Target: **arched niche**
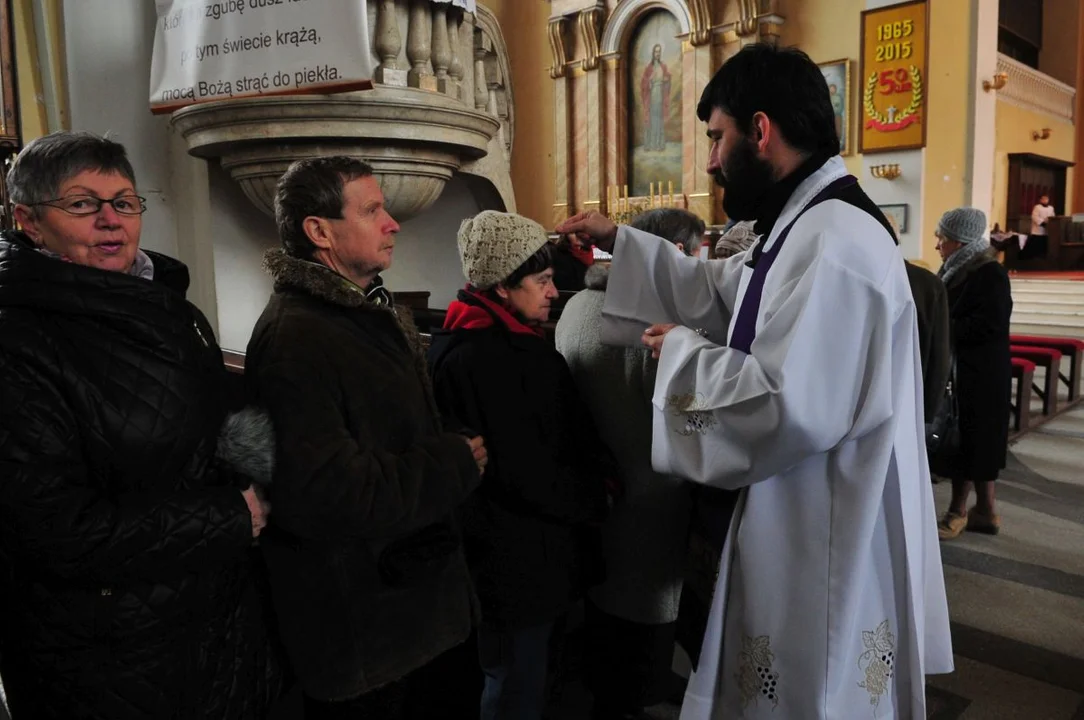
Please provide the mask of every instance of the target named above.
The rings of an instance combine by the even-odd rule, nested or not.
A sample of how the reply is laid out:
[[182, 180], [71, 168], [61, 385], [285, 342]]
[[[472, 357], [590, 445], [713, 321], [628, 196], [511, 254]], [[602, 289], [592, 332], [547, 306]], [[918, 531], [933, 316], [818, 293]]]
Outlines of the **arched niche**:
[[619, 4], [606, 23], [600, 43], [600, 51], [603, 56], [613, 56], [622, 54], [634, 30], [643, 16], [657, 10], [665, 10], [675, 17], [683, 35], [692, 32], [692, 20], [686, 4], [681, 0], [627, 0]]

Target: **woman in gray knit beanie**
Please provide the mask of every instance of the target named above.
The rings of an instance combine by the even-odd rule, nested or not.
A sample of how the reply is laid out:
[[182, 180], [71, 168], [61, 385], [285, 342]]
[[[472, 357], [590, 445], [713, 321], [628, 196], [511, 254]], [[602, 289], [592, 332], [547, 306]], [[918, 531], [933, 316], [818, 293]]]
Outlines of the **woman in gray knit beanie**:
[[[950, 325], [956, 372], [954, 384], [959, 412], [961, 451], [958, 457], [946, 463], [931, 457], [934, 472], [952, 479], [953, 492], [949, 508], [938, 526], [940, 540], [951, 540], [966, 531], [996, 534], [1001, 526], [994, 504], [994, 482], [1006, 463], [1011, 386], [1011, 366], [1009, 346], [1009, 327], [1012, 304], [1008, 276], [984, 238], [986, 219], [984, 212], [965, 206], [943, 214], [937, 228], [937, 248], [944, 262], [938, 274], [945, 283], [950, 307]], [[976, 506], [967, 507], [973, 486], [976, 494]]]

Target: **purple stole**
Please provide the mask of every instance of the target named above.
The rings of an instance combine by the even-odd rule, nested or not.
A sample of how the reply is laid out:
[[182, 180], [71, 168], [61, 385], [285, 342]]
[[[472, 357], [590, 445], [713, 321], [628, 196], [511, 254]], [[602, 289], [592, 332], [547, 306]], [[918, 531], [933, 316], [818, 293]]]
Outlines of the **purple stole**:
[[[756, 335], [756, 324], [766, 277], [797, 220], [806, 212], [815, 206], [834, 197], [837, 192], [857, 183], [857, 179], [850, 174], [833, 181], [814, 197], [782, 231], [770, 249], [764, 252], [757, 261], [740, 306], [728, 346], [749, 354]], [[766, 238], [760, 242], [767, 242]]]

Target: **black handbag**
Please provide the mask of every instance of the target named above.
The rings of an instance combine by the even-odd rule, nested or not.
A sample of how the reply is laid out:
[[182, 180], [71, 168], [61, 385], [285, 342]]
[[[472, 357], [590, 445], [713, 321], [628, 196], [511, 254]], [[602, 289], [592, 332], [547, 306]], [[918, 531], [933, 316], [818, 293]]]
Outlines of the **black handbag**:
[[962, 453], [962, 442], [959, 424], [959, 409], [956, 358], [954, 352], [950, 360], [950, 375], [940, 404], [931, 422], [925, 424], [926, 444], [930, 470], [940, 476], [951, 477], [959, 464]]

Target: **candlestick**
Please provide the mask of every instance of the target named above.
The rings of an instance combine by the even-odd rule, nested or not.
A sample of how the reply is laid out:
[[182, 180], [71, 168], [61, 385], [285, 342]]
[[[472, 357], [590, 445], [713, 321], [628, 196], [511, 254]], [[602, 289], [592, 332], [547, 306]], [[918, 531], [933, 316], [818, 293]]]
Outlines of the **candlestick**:
[[623, 209], [626, 214], [629, 210], [628, 184], [623, 185], [624, 205]]
[[654, 184], [652, 181], [649, 185], [649, 207], [654, 207]]
[[669, 193], [669, 206], [674, 208], [673, 180], [667, 182], [670, 184], [668, 185]]

